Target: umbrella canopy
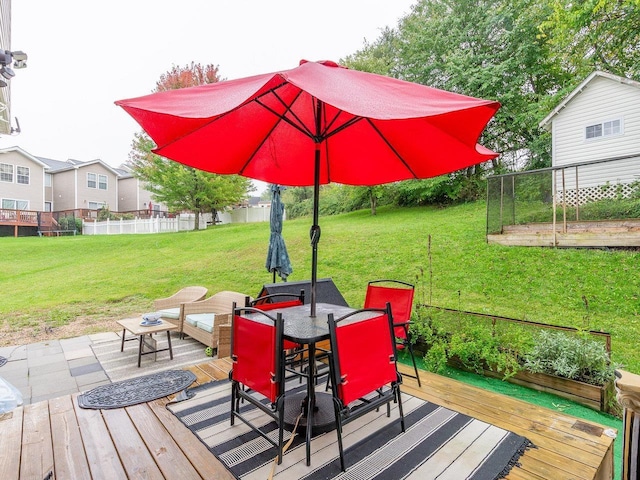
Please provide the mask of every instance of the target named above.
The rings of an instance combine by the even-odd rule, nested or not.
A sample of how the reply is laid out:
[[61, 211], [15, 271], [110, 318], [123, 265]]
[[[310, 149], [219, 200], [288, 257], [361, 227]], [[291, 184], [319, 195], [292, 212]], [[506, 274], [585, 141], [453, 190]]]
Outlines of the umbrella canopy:
[[156, 143], [155, 153], [189, 166], [219, 174], [237, 174], [271, 183], [292, 186], [314, 186], [314, 211], [312, 228], [311, 313], [315, 316], [315, 289], [317, 269], [317, 246], [320, 235], [318, 220], [319, 185], [334, 182], [351, 185], [375, 185], [408, 179], [431, 178], [492, 159], [498, 155], [477, 143], [484, 128], [500, 106], [498, 102], [474, 98], [388, 77], [347, 69], [332, 62], [310, 62], [302, 60], [298, 68], [189, 88], [167, 91], [115, 102], [135, 119]]
[[293, 270], [282, 234], [284, 211], [284, 205], [281, 200], [281, 187], [275, 184], [270, 186], [271, 190], [270, 234], [270, 238], [266, 262], [266, 267], [269, 272], [273, 272], [274, 283], [276, 272], [285, 282]]

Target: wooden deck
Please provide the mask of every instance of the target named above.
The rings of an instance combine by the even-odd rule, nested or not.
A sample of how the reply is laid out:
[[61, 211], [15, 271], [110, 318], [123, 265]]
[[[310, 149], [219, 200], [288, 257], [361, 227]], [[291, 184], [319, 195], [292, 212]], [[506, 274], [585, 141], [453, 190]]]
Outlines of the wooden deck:
[[[234, 478], [226, 469], [185, 426], [165, 408], [168, 398], [120, 409], [104, 410], [87, 410], [78, 407], [75, 394], [21, 407], [0, 417], [0, 479], [122, 479], [229, 479]], [[490, 392], [453, 380], [424, 372], [421, 375], [423, 387], [418, 389], [416, 380], [407, 377], [402, 389], [407, 393], [472, 416], [527, 437], [538, 448], [528, 450], [520, 459], [521, 466], [513, 469], [507, 478], [513, 480], [538, 479], [613, 479], [613, 439], [603, 433], [604, 427], [508, 397]], [[196, 383], [201, 384], [211, 380], [227, 378], [230, 365], [227, 358], [188, 368], [197, 375]]]

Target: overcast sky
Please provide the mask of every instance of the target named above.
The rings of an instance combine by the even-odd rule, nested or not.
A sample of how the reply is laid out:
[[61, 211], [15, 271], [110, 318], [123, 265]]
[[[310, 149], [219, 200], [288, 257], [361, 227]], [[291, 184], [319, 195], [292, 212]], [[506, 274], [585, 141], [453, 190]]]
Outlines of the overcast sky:
[[229, 79], [292, 68], [298, 65], [300, 59], [337, 61], [361, 48], [365, 40], [373, 42], [385, 26], [395, 27], [399, 19], [409, 13], [415, 0], [111, 0], [12, 0], [11, 49], [28, 53], [28, 68], [17, 70], [11, 82], [11, 114], [19, 119], [22, 134], [0, 137], [0, 149], [17, 145], [33, 155], [62, 160], [70, 158], [86, 161], [98, 158], [113, 166], [119, 166], [127, 160], [134, 134], [140, 128], [114, 101], [150, 93], [161, 75], [174, 65], [183, 66], [192, 62], [218, 65], [221, 77]]

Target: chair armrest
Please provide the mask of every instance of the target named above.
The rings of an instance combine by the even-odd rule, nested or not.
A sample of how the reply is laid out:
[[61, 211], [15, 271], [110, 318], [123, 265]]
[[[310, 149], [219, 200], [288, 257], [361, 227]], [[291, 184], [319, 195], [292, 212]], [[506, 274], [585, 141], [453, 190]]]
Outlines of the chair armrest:
[[155, 311], [170, 308], [174, 308], [179, 306], [179, 305], [175, 298], [170, 297], [166, 298], [153, 300], [153, 310]]

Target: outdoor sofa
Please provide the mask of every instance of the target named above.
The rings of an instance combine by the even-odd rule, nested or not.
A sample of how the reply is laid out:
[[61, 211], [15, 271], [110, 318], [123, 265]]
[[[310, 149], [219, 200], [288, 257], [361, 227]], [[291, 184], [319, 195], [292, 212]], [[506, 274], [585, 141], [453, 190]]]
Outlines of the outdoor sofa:
[[154, 300], [153, 305], [154, 312], [160, 313], [160, 318], [178, 326], [178, 331], [181, 331], [181, 319], [180, 312], [182, 303], [196, 301], [204, 299], [209, 290], [205, 287], [199, 286], [191, 286], [183, 288], [176, 293], [168, 297]]
[[218, 349], [218, 342], [220, 338], [220, 325], [231, 325], [232, 306], [234, 302], [239, 306], [244, 306], [247, 298], [251, 301], [251, 297], [242, 293], [230, 291], [221, 291], [204, 300], [186, 303], [182, 304], [180, 314], [182, 327], [181, 332], [183, 335], [187, 335], [207, 346]]

